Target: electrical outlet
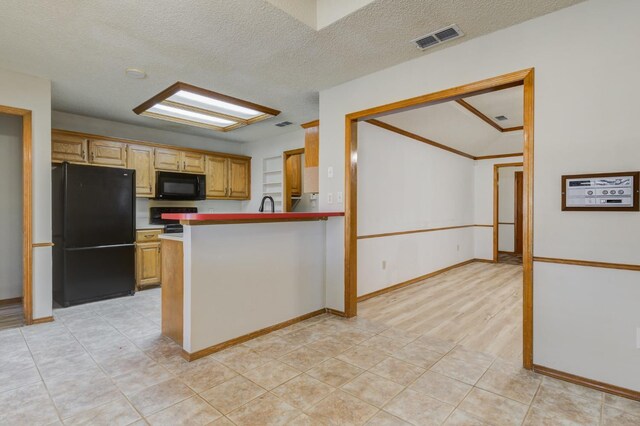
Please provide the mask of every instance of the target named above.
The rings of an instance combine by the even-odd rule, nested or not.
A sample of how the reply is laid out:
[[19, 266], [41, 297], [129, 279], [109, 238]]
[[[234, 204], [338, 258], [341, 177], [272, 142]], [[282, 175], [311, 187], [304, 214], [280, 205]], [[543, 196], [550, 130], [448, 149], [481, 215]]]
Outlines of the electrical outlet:
[[329, 178], [333, 178], [333, 167], [331, 166], [329, 166], [327, 170], [328, 179]]
[[333, 195], [332, 193], [328, 193], [327, 196], [327, 202], [328, 204], [332, 204], [333, 202]]
[[210, 213], [214, 213], [214, 209], [208, 209], [209, 214]]
[[387, 265], [387, 264], [386, 260], [383, 260], [382, 263], [382, 269], [385, 270]]
[[343, 193], [341, 192], [337, 192], [337, 203], [341, 204], [343, 201]]

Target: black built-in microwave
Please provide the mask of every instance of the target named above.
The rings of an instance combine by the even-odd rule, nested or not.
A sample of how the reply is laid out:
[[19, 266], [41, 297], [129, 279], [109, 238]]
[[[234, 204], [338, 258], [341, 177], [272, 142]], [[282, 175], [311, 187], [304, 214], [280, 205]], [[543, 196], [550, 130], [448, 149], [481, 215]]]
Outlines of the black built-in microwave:
[[204, 200], [206, 197], [206, 180], [205, 175], [181, 173], [158, 171], [156, 174], [156, 199], [167, 200]]

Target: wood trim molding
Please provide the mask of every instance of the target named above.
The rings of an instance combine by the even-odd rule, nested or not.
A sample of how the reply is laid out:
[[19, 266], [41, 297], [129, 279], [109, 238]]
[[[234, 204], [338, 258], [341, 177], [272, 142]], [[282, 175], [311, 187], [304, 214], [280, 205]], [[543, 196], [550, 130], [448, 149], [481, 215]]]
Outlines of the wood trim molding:
[[53, 247], [54, 245], [54, 243], [50, 242], [44, 242], [42, 243], [33, 243], [32, 246], [33, 248], [44, 247]]
[[53, 322], [54, 320], [53, 316], [49, 316], [47, 317], [37, 318], [32, 320], [32, 324], [39, 324]]
[[475, 160], [480, 160], [497, 159], [501, 158], [518, 157], [523, 156], [523, 153], [512, 153], [510, 154], [498, 154], [482, 156], [475, 157]]
[[294, 318], [250, 333], [238, 337], [209, 347], [192, 353], [183, 350], [181, 356], [188, 361], [193, 361], [204, 357], [222, 350], [256, 338], [305, 320], [324, 313], [326, 312], [326, 307]]
[[344, 317], [346, 316], [344, 312], [335, 309], [329, 308], [325, 308], [326, 312], [330, 314], [342, 317]]
[[401, 135], [447, 151], [470, 159], [475, 160], [475, 157], [470, 154], [464, 152], [439, 143], [421, 136], [404, 130], [394, 126], [375, 119], [370, 119], [365, 122], [376, 126], [393, 132]]
[[15, 297], [17, 298], [12, 298], [4, 299], [0, 300], [0, 306], [4, 306], [9, 305], [21, 303], [23, 299], [22, 297]]
[[361, 302], [377, 296], [397, 290], [406, 287], [424, 280], [441, 274], [456, 268], [461, 267], [474, 262], [476, 259], [471, 259], [466, 261], [452, 265], [412, 279], [404, 281], [364, 295], [358, 297], [358, 302]]
[[315, 120], [305, 123], [301, 124], [300, 126], [304, 129], [315, 127], [317, 127], [320, 125], [320, 121], [319, 120]]
[[23, 275], [23, 312], [25, 325], [29, 325], [33, 323], [33, 309], [32, 305], [33, 265], [32, 240], [33, 226], [33, 207], [32, 203], [33, 185], [32, 154], [33, 147], [32, 136], [32, 111], [24, 109], [0, 105], [0, 113], [18, 116], [22, 117], [22, 190], [23, 194], [22, 205], [23, 239], [22, 238]]
[[492, 228], [495, 226], [492, 224], [476, 224], [472, 226], [477, 227], [483, 227]]
[[429, 139], [378, 120], [374, 119], [370, 119], [365, 121], [368, 123], [404, 136], [447, 151], [473, 160], [481, 160], [505, 158], [522, 156], [524, 153], [497, 154], [484, 156], [475, 156]]
[[154, 148], [169, 149], [208, 155], [212, 155], [229, 158], [247, 159], [251, 159], [251, 157], [235, 154], [212, 151], [172, 145], [161, 144], [153, 142], [107, 136], [59, 129], [52, 129], [52, 133], [59, 133], [59, 134], [75, 136], [91, 140], [95, 139], [112, 141], [130, 145], [139, 145], [152, 147]]
[[640, 265], [634, 264], [626, 264], [592, 261], [572, 259], [556, 258], [542, 257], [534, 256], [533, 260], [536, 262], [550, 263], [570, 265], [579, 266], [612, 269], [636, 271], [640, 271]]
[[534, 84], [534, 68], [529, 68], [499, 76], [391, 103], [350, 113], [345, 116], [345, 183], [344, 298], [345, 313], [348, 318], [357, 315], [357, 158], [358, 142], [357, 125], [359, 121], [378, 119], [383, 116], [426, 106], [523, 85], [524, 89], [524, 115], [523, 136], [524, 140], [523, 159], [524, 174], [523, 203], [523, 324], [523, 367], [529, 369], [533, 367], [533, 206]]
[[469, 103], [462, 99], [458, 99], [456, 102], [463, 107], [498, 131], [503, 133], [508, 132], [523, 130], [523, 126], [518, 126], [506, 128], [502, 127], [490, 118]]
[[638, 401], [640, 401], [640, 392], [625, 388], [590, 379], [564, 372], [547, 367], [535, 364], [533, 364], [533, 371], [537, 373], [586, 387], [598, 390], [599, 391], [611, 394]]
[[404, 231], [385, 233], [357, 236], [357, 240], [366, 239], [377, 238], [393, 236], [410, 234], [419, 233], [423, 233], [439, 231], [458, 229], [473, 227], [477, 225], [461, 225], [459, 226], [455, 226], [435, 228], [428, 228], [416, 230]]

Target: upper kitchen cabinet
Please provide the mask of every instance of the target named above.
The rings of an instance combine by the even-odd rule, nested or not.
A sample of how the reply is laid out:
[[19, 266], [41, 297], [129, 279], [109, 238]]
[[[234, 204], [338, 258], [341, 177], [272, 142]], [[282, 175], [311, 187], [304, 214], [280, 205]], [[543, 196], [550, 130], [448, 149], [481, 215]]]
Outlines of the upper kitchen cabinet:
[[141, 145], [128, 145], [127, 156], [127, 168], [136, 170], [136, 197], [153, 197], [155, 194], [154, 188], [155, 180], [154, 157], [154, 148], [149, 146]]
[[222, 199], [250, 199], [250, 169], [251, 159], [244, 157], [228, 157], [216, 155], [208, 155], [206, 158], [206, 174], [207, 198]]
[[250, 199], [250, 159], [238, 158], [229, 158], [229, 198], [238, 199]]
[[51, 151], [52, 162], [62, 162], [66, 161], [76, 163], [88, 163], [88, 139], [82, 136], [60, 131], [53, 131], [52, 134], [52, 153]]
[[190, 173], [205, 174], [205, 155], [201, 153], [195, 152], [190, 152], [184, 151], [181, 152], [182, 160], [181, 169], [183, 172]]
[[207, 198], [225, 198], [228, 194], [228, 158], [208, 155], [206, 158], [206, 194]]
[[126, 167], [127, 163], [127, 155], [126, 144], [120, 142], [105, 140], [96, 140], [92, 139], [89, 141], [90, 163], [94, 165], [101, 165], [115, 167]]
[[155, 169], [159, 170], [172, 171], [180, 171], [181, 161], [181, 152], [177, 150], [173, 149], [161, 148], [155, 148], [155, 159], [154, 161]]

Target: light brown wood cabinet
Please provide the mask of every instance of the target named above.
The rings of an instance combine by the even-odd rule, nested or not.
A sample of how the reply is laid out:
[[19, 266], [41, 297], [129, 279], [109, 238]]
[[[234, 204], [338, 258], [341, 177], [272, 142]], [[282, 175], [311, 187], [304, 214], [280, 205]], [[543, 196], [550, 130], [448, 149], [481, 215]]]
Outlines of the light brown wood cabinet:
[[301, 156], [302, 155], [298, 154], [287, 157], [285, 168], [287, 174], [286, 181], [289, 186], [290, 196], [298, 197], [302, 195], [302, 173]]
[[206, 194], [207, 198], [223, 198], [227, 196], [228, 188], [228, 158], [217, 156], [206, 156]]
[[156, 171], [168, 171], [201, 174], [205, 174], [207, 178], [207, 199], [230, 199], [239, 200], [250, 199], [250, 176], [251, 158], [237, 155], [177, 148], [140, 141], [112, 138], [60, 130], [52, 130], [52, 162], [65, 162], [96, 165], [111, 167], [124, 167], [136, 170], [136, 197], [151, 198], [155, 196], [155, 179]]
[[92, 165], [102, 165], [114, 167], [126, 167], [127, 162], [126, 155], [126, 144], [118, 142], [105, 140], [89, 140], [89, 150], [90, 156], [89, 160]]
[[51, 151], [52, 162], [62, 162], [66, 161], [76, 163], [84, 164], [88, 163], [88, 139], [84, 137], [57, 131], [53, 131], [52, 134], [52, 153]]
[[136, 233], [136, 280], [137, 288], [141, 289], [148, 286], [159, 285], [161, 281], [161, 270], [162, 266], [161, 257], [161, 244], [158, 236], [163, 232], [160, 230], [138, 230]]
[[206, 164], [207, 198], [214, 199], [250, 199], [250, 159], [246, 158], [226, 157], [209, 155], [206, 159]]
[[162, 148], [155, 148], [155, 159], [154, 163], [155, 169], [159, 170], [170, 171], [179, 171], [180, 169], [181, 155], [180, 151], [172, 149]]
[[127, 168], [136, 170], [136, 197], [153, 197], [155, 194], [155, 179], [154, 156], [154, 148], [149, 146], [141, 145], [128, 145], [127, 156]]
[[201, 153], [184, 151], [180, 153], [182, 158], [181, 171], [186, 173], [205, 174], [205, 155]]
[[250, 199], [250, 160], [237, 158], [229, 158], [229, 184], [228, 182], [229, 190], [229, 198], [236, 199]]

